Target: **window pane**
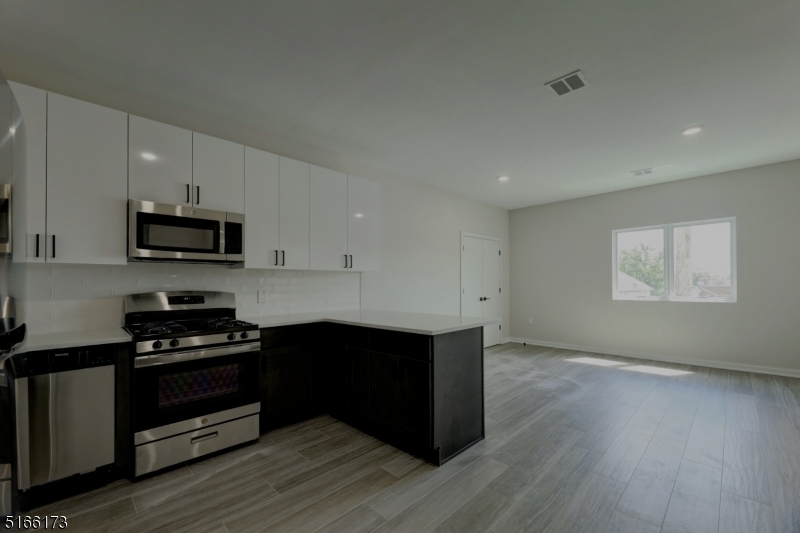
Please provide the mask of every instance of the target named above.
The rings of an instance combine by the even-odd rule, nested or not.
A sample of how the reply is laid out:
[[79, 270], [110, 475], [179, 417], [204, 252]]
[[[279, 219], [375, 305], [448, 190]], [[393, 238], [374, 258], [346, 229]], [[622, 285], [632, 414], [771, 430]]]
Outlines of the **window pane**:
[[621, 298], [636, 298], [663, 297], [665, 293], [665, 264], [664, 257], [665, 247], [664, 243], [665, 237], [663, 229], [643, 230], [617, 233], [617, 296]]
[[731, 238], [731, 222], [674, 227], [673, 232], [674, 297], [701, 299], [708, 298], [728, 298], [732, 297]]

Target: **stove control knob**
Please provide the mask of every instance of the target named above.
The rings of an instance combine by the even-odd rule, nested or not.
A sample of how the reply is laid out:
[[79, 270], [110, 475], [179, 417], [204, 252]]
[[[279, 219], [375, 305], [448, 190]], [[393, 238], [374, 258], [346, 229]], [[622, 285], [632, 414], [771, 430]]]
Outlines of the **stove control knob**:
[[177, 339], [172, 339], [170, 342], [170, 346], [173, 347], [177, 347], [180, 343], [181, 342]]
[[247, 333], [246, 331], [241, 333], [241, 338], [243, 339], [247, 339], [249, 336], [248, 331]]
[[162, 348], [163, 345], [161, 341], [159, 340], [158, 340], [154, 342], [152, 346], [153, 349], [158, 349]]
[[232, 341], [236, 339], [236, 337], [235, 333], [230, 333], [227, 335], [227, 339]]

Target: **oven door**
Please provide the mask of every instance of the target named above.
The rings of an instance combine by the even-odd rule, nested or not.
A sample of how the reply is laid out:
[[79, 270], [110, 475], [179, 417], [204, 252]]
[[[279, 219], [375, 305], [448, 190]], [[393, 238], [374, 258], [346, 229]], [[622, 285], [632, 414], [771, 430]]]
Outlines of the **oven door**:
[[129, 200], [129, 220], [128, 257], [132, 260], [226, 261], [225, 231], [227, 214], [224, 212], [136, 200]]
[[138, 433], [168, 425], [260, 402], [259, 383], [259, 342], [240, 345], [135, 357], [134, 362], [134, 432]]

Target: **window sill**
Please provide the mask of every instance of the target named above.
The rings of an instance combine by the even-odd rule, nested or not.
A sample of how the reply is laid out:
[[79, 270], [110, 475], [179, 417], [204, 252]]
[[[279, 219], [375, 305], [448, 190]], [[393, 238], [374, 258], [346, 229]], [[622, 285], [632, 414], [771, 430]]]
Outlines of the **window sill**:
[[695, 303], [735, 303], [738, 301], [734, 298], [651, 298], [625, 298], [613, 296], [612, 301], [622, 301], [661, 302]]

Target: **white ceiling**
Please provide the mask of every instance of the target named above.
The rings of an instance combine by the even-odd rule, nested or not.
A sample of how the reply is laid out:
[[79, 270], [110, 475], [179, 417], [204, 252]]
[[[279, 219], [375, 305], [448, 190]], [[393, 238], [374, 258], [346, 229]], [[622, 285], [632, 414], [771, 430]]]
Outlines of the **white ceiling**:
[[[241, 1], [178, 0], [160, 1], [100, 0], [62, 1], [0, 0], [0, 51], [36, 61], [70, 73], [202, 113], [215, 112], [241, 126], [276, 135], [505, 208], [516, 208], [785, 160], [800, 158], [800, 3], [795, 0], [749, 1], [727, 0], [618, 1], [564, 0], [341, 0]], [[577, 69], [582, 69], [591, 86], [563, 97], [555, 96], [542, 84]], [[697, 137], [683, 137], [679, 131], [695, 123], [707, 126]], [[646, 167], [659, 168], [652, 176], [633, 177], [629, 171]], [[501, 186], [495, 177], [508, 174], [512, 180]]]

